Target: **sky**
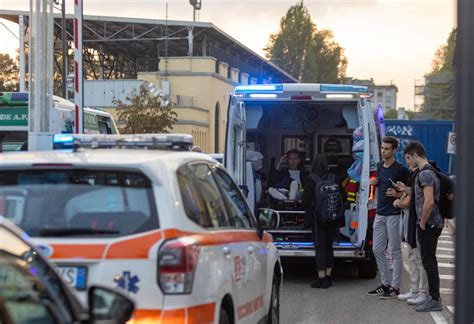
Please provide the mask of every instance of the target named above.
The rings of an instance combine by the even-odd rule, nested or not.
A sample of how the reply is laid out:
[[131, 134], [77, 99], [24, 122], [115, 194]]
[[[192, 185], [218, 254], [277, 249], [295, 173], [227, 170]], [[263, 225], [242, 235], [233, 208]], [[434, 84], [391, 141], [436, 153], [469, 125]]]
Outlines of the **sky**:
[[[456, 24], [456, 11], [455, 0], [304, 0], [306, 5], [317, 28], [332, 30], [336, 41], [345, 49], [345, 54], [349, 62], [346, 75], [360, 79], [368, 79], [373, 78], [376, 84], [394, 84], [398, 87], [397, 106], [412, 109], [414, 105], [414, 83], [430, 71], [432, 60], [437, 49], [446, 42], [449, 33]], [[198, 21], [211, 22], [222, 30], [259, 54], [264, 55], [263, 49], [267, 44], [270, 34], [278, 32], [280, 20], [290, 6], [300, 0], [202, 0], [202, 9], [198, 15]], [[162, 19], [166, 18], [166, 3], [168, 3], [168, 20], [192, 20], [192, 8], [187, 0], [84, 0], [84, 14]], [[7, 31], [6, 26], [18, 35], [18, 25], [0, 19], [4, 24], [0, 24], [0, 52], [14, 54], [18, 44], [17, 39]], [[29, 0], [0, 0], [0, 9], [29, 10]], [[73, 13], [73, 0], [66, 0], [66, 10]]]

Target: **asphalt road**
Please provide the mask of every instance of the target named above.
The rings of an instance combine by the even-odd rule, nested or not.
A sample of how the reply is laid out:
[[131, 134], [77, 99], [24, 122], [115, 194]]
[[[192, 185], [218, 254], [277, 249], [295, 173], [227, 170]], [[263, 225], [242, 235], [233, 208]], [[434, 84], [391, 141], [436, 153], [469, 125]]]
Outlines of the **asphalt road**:
[[[450, 256], [454, 255], [454, 244], [450, 243], [455, 238], [445, 229], [439, 245], [438, 255], [444, 256], [437, 261], [444, 266], [440, 267], [442, 295], [444, 307], [443, 312], [429, 313], [416, 313], [413, 306], [408, 305], [404, 302], [396, 300], [383, 300], [378, 297], [367, 296], [366, 292], [375, 288], [380, 284], [379, 278], [371, 280], [359, 279], [357, 275], [357, 270], [355, 266], [350, 264], [338, 263], [334, 275], [333, 286], [327, 290], [310, 288], [310, 283], [315, 279], [313, 260], [292, 260], [284, 259], [283, 263], [285, 274], [281, 299], [281, 323], [383, 323], [431, 323], [444, 324], [453, 322], [453, 293], [454, 268], [449, 264], [454, 264], [454, 259]], [[408, 271], [404, 268], [402, 276], [402, 292], [406, 292], [409, 287]]]

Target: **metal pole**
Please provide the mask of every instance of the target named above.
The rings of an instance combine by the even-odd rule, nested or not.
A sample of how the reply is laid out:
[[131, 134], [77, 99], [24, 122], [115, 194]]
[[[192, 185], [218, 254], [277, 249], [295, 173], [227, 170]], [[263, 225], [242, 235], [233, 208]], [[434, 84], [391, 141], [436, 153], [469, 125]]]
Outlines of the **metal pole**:
[[473, 215], [474, 205], [474, 199], [472, 199], [472, 181], [474, 177], [474, 149], [474, 112], [471, 108], [474, 97], [472, 89], [474, 85], [474, 38], [474, 2], [467, 0], [457, 0], [458, 8], [457, 12], [458, 22], [457, 46], [456, 51], [456, 95], [457, 99], [456, 112], [457, 153], [456, 164], [456, 183], [457, 187], [455, 200], [456, 210], [456, 249], [455, 288], [455, 324], [474, 323], [474, 250], [472, 246], [472, 235], [474, 227], [474, 219]]
[[51, 113], [53, 105], [53, 58], [54, 54], [53, 50], [54, 40], [53, 34], [54, 22], [52, 1], [44, 0], [30, 0], [30, 10], [29, 73], [29, 119], [28, 148], [30, 151], [41, 150], [48, 150], [52, 149], [51, 117]]
[[24, 31], [24, 19], [23, 15], [19, 15], [19, 69], [19, 88], [20, 92], [25, 92], [26, 87], [25, 86], [25, 62]]
[[63, 98], [67, 98], [67, 77], [68, 73], [67, 64], [67, 49], [66, 28], [65, 7], [65, 0], [62, 0], [62, 4], [61, 8], [62, 14], [62, 37], [61, 35], [62, 43], [62, 96]]
[[75, 109], [75, 133], [79, 134], [83, 134], [83, 60], [82, 56], [83, 52], [82, 36], [83, 26], [83, 0], [75, 0], [74, 13], [74, 62], [75, 71], [74, 80], [74, 87], [75, 93], [74, 97]]

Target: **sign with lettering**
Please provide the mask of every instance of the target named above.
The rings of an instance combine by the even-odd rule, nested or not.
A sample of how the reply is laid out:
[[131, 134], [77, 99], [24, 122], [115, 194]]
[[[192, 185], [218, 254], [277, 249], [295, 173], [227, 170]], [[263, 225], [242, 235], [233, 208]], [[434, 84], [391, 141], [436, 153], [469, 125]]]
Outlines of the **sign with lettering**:
[[449, 132], [448, 136], [448, 140], [447, 153], [450, 154], [456, 154], [456, 133], [454, 132]]
[[28, 126], [28, 107], [17, 107], [15, 108], [0, 108], [0, 126]]

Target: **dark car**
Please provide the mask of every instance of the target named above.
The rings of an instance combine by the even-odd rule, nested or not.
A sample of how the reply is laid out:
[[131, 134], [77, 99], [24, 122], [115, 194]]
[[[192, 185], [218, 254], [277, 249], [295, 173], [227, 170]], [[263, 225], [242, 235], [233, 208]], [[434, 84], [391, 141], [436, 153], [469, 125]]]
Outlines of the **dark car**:
[[134, 304], [128, 297], [112, 289], [96, 286], [91, 287], [88, 292], [88, 310], [82, 305], [72, 291], [62, 280], [58, 273], [46, 260], [28, 241], [28, 236], [11, 223], [0, 216], [0, 324], [18, 323], [125, 323], [131, 316], [134, 309]]

